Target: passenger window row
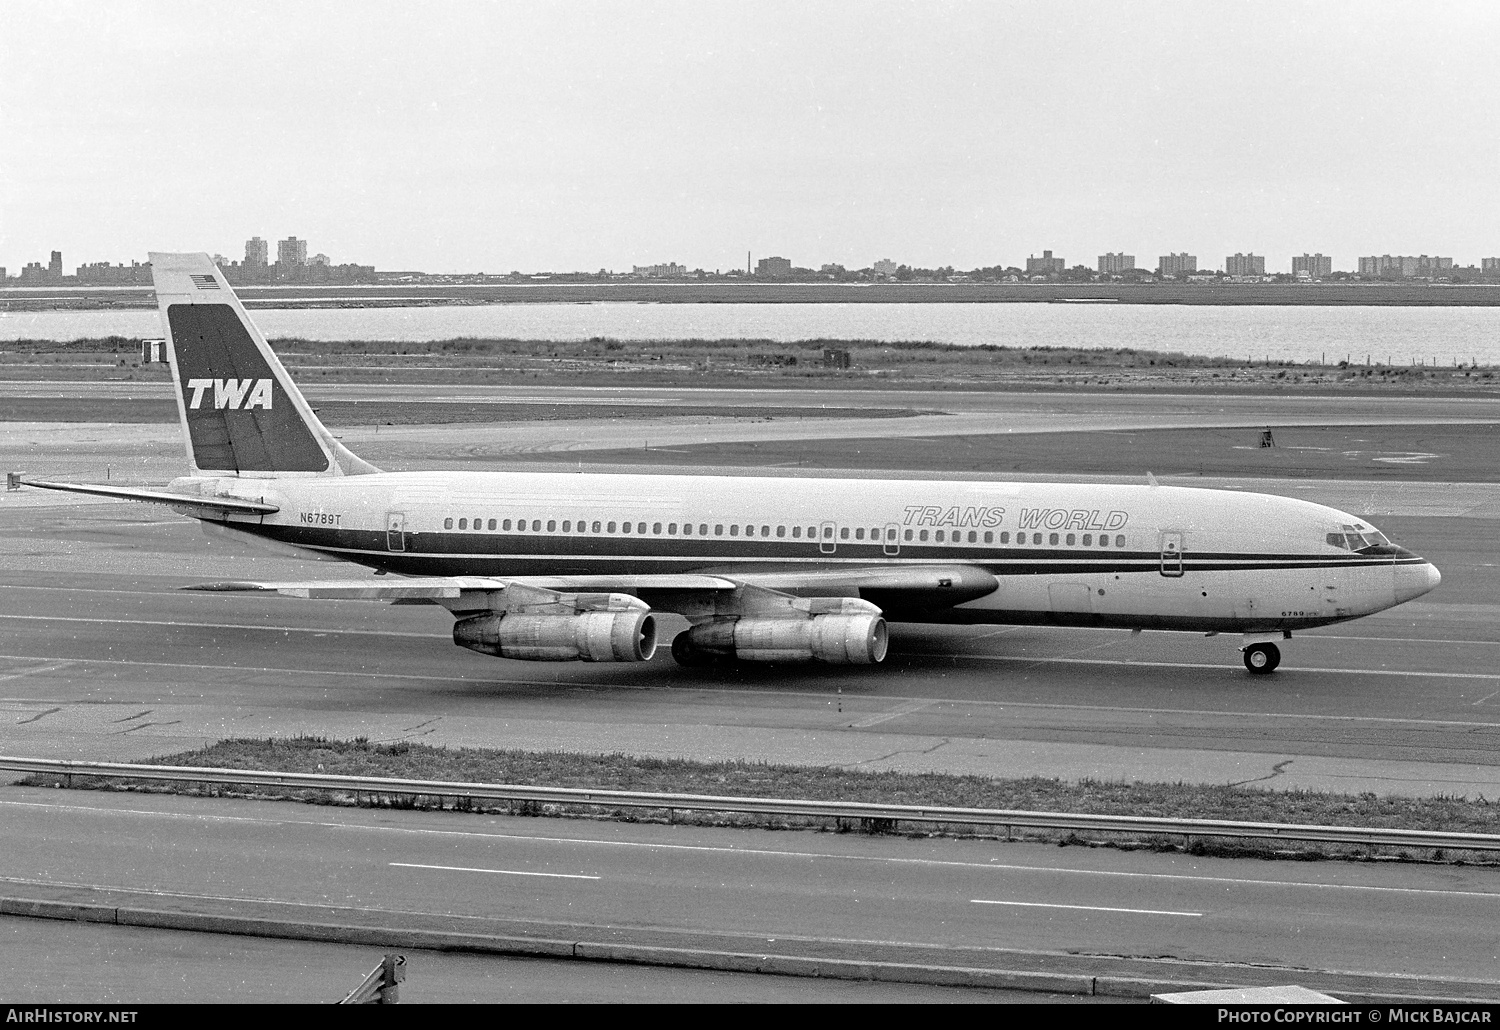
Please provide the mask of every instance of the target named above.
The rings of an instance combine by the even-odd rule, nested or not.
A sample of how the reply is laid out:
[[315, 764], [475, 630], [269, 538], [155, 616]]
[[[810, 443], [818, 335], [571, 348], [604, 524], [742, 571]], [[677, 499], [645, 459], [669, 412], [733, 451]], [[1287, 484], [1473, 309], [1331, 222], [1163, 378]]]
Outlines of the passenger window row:
[[[617, 534], [717, 537], [727, 536], [753, 538], [783, 538], [833, 541], [836, 529], [831, 525], [811, 526], [794, 526], [756, 524], [714, 524], [700, 523], [649, 523], [638, 523], [595, 520], [518, 519], [505, 519], [460, 517], [456, 519], [457, 529], [479, 531]], [[946, 543], [993, 544], [1011, 544], [1013, 535], [1008, 531], [944, 530], [908, 529], [900, 535], [905, 542], [930, 542]], [[1112, 545], [1109, 534], [1092, 534], [1035, 533], [1030, 534], [1030, 545], [1073, 546], [1106, 548]], [[898, 531], [896, 527], [840, 527], [837, 534], [839, 540], [896, 543]], [[1018, 547], [1028, 544], [1028, 533], [1018, 531], [1013, 540]], [[1113, 538], [1113, 547], [1124, 548], [1126, 537], [1121, 533]], [[444, 519], [444, 529], [455, 529], [455, 517]]]

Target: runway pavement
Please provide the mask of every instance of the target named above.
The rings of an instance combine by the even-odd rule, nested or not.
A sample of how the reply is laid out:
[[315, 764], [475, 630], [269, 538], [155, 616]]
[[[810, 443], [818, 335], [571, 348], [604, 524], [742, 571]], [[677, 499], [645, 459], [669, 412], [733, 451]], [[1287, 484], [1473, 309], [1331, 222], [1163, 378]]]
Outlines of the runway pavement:
[[245, 551], [227, 555], [188, 521], [125, 504], [11, 510], [0, 515], [0, 706], [0, 752], [38, 756], [140, 759], [235, 736], [303, 733], [468, 746], [503, 746], [1018, 776], [1247, 783], [1265, 786], [1494, 797], [1500, 790], [1500, 637], [1490, 519], [1388, 519], [1382, 524], [1435, 559], [1448, 578], [1437, 597], [1347, 625], [1297, 635], [1274, 677], [1249, 678], [1230, 639], [1187, 635], [1007, 627], [898, 627], [887, 663], [875, 668], [681, 669], [664, 654], [643, 665], [540, 664], [489, 659], [452, 646], [450, 617], [442, 609], [180, 592], [183, 584], [230, 577], [295, 578], [348, 571]]
[[[206, 579], [347, 576], [349, 567], [296, 561], [208, 542], [190, 521], [139, 506], [31, 491], [0, 494], [0, 705], [15, 715], [0, 722], [0, 751], [58, 757], [143, 758], [233, 735], [309, 733], [482, 746], [513, 746], [969, 773], [1158, 780], [1494, 797], [1500, 790], [1500, 666], [1500, 575], [1493, 555], [1500, 486], [1489, 484], [1187, 477], [1178, 482], [1297, 495], [1365, 516], [1444, 569], [1444, 585], [1431, 597], [1358, 622], [1297, 635], [1276, 677], [1249, 679], [1229, 638], [1056, 629], [897, 627], [890, 660], [877, 669], [680, 670], [664, 655], [644, 666], [521, 663], [485, 658], [451, 646], [447, 613], [435, 609], [179, 593], [176, 587]], [[1024, 417], [1062, 432], [1077, 427], [1092, 404], [1105, 418], [1210, 420], [1273, 410], [1307, 419], [1308, 398], [886, 392], [769, 390], [751, 393], [755, 403], [941, 404], [985, 418]], [[161, 482], [182, 471], [175, 427], [0, 423], [0, 462], [57, 476]], [[484, 443], [510, 439], [512, 426], [396, 427], [398, 440], [375, 427], [344, 434], [358, 451], [385, 465], [490, 466]], [[1341, 419], [1498, 417], [1500, 402], [1343, 398], [1318, 403]], [[632, 397], [631, 391], [413, 388], [411, 397]], [[723, 404], [731, 391], [647, 391], [648, 398]], [[389, 387], [320, 385], [313, 388], [343, 397], [394, 396]], [[593, 443], [618, 443], [618, 429], [583, 425]], [[123, 385], [56, 384], [62, 396]], [[1088, 474], [1017, 478], [1098, 479]]]

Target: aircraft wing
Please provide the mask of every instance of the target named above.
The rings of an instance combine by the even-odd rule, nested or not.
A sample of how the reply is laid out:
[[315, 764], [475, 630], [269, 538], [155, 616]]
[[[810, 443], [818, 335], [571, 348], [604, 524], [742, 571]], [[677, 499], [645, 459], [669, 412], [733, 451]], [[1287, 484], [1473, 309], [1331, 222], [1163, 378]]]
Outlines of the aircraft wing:
[[397, 603], [437, 602], [455, 611], [505, 608], [511, 597], [530, 605], [546, 595], [631, 594], [659, 609], [693, 616], [761, 606], [770, 598], [858, 598], [895, 613], [905, 610], [949, 607], [988, 594], [999, 586], [994, 574], [969, 564], [859, 567], [824, 570], [746, 568], [706, 574], [609, 575], [490, 577], [383, 577], [370, 579], [293, 582], [236, 581], [200, 584], [183, 589], [214, 592], [266, 592], [311, 599], [379, 600]]
[[89, 484], [78, 484], [32, 480], [24, 480], [25, 485], [45, 489], [109, 497], [146, 503], [158, 504], [205, 513], [232, 513], [250, 515], [265, 515], [280, 511], [279, 506], [263, 502], [237, 498], [179, 494], [173, 492]]
[[661, 581], [653, 584], [659, 589], [697, 590], [733, 590], [735, 583], [717, 577], [691, 576], [539, 577], [494, 578], [486, 577], [393, 577], [371, 579], [288, 582], [227, 581], [186, 586], [183, 590], [207, 592], [265, 592], [310, 599], [376, 600], [459, 599], [467, 593], [479, 594], [499, 592], [518, 587], [554, 592], [633, 592], [643, 580]]

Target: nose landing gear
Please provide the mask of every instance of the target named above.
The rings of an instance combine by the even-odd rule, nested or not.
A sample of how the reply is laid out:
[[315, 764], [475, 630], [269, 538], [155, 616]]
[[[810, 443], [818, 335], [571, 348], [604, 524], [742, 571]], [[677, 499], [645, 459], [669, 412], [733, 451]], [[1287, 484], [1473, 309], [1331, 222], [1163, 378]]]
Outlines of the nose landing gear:
[[1246, 646], [1243, 650], [1243, 658], [1245, 666], [1251, 674], [1264, 675], [1271, 673], [1278, 667], [1280, 660], [1280, 651], [1276, 644], [1268, 642], [1260, 642]]

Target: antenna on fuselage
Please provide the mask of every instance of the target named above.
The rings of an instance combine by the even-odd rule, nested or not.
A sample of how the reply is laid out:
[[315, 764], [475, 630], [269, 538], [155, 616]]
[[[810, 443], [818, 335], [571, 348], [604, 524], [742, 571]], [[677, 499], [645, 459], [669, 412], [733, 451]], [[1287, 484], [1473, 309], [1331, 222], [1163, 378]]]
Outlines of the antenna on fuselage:
[[1159, 484], [1153, 473], [1149, 469], [1146, 473], [1147, 484], [1149, 488], [1158, 488]]

